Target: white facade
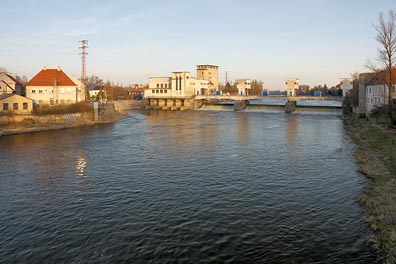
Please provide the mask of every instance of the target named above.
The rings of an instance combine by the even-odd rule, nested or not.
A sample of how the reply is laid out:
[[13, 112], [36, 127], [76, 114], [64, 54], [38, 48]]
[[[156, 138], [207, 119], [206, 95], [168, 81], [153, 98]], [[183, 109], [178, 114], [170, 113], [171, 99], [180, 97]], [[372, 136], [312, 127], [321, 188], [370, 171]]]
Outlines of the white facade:
[[170, 77], [149, 77], [149, 88], [144, 91], [144, 98], [181, 98], [192, 97], [196, 95], [207, 95], [209, 90], [209, 80], [199, 80], [194, 77], [190, 77], [190, 72], [172, 72]]
[[345, 97], [353, 87], [353, 79], [351, 78], [340, 78], [340, 87], [342, 90], [343, 97]]
[[149, 98], [164, 97], [171, 96], [172, 92], [171, 91], [171, 77], [150, 77], [149, 80], [149, 88], [144, 91], [144, 96], [145, 98]]
[[87, 100], [86, 99], [86, 88], [85, 84], [80, 81], [77, 77], [73, 76], [71, 79], [77, 86], [78, 89], [77, 94], [77, 98], [76, 96], [77, 102], [78, 102]]
[[251, 80], [249, 79], [237, 79], [236, 82], [237, 87], [238, 91], [238, 95], [245, 96], [249, 95], [249, 91], [251, 88]]
[[78, 102], [78, 97], [79, 99], [78, 93], [79, 93], [77, 85], [73, 87], [69, 86], [52, 86], [26, 86], [26, 97], [31, 98], [35, 103], [42, 104], [51, 104], [49, 105], [58, 104], [70, 104]]
[[383, 107], [387, 105], [388, 105], [388, 98], [389, 94], [387, 85], [383, 84], [370, 85], [370, 84], [366, 86], [366, 115], [367, 115], [373, 110], [379, 107]]
[[287, 91], [287, 96], [296, 96], [296, 91], [299, 87], [299, 79], [297, 78], [288, 78], [285, 83], [285, 87]]

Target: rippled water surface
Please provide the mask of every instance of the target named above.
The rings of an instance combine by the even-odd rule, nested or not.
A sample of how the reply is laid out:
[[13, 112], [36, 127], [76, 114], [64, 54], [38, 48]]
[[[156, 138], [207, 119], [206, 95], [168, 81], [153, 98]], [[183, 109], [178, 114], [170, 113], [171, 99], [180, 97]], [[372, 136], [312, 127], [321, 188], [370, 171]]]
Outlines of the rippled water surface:
[[340, 117], [334, 115], [292, 114], [257, 112], [228, 112], [198, 111], [178, 112], [154, 111], [143, 113], [132, 113], [133, 117], [114, 124], [4, 137], [0, 137], [0, 263], [262, 263], [375, 263], [376, 258], [367, 244], [370, 233], [364, 221], [365, 214], [355, 201], [365, 183], [364, 177], [355, 172], [357, 168], [353, 158], [353, 146], [345, 132]]

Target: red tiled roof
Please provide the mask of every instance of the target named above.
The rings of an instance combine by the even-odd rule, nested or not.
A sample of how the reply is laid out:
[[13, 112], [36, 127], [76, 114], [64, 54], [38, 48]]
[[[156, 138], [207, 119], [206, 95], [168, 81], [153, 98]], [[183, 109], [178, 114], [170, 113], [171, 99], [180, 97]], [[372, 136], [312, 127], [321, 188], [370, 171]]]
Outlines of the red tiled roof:
[[55, 86], [53, 85], [60, 86], [76, 86], [76, 84], [60, 69], [43, 69], [27, 83], [26, 86]]
[[[387, 84], [389, 80], [389, 75], [387, 70], [383, 70], [375, 74], [371, 80], [366, 84], [371, 86], [375, 85], [380, 85]], [[396, 81], [396, 68], [392, 68], [392, 77], [394, 84]]]

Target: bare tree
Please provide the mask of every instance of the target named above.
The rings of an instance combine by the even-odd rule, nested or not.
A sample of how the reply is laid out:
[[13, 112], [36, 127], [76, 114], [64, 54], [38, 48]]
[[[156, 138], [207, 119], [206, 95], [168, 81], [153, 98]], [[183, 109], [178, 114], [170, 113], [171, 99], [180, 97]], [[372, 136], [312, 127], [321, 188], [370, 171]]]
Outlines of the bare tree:
[[388, 13], [387, 17], [381, 12], [378, 18], [378, 24], [374, 25], [374, 29], [376, 30], [377, 34], [376, 38], [375, 38], [380, 45], [378, 49], [378, 60], [384, 65], [387, 72], [388, 78], [386, 80], [389, 92], [388, 103], [388, 113], [393, 121], [392, 112], [392, 99], [394, 92], [395, 77], [392, 73], [392, 69], [394, 62], [396, 54], [396, 14], [392, 9]]

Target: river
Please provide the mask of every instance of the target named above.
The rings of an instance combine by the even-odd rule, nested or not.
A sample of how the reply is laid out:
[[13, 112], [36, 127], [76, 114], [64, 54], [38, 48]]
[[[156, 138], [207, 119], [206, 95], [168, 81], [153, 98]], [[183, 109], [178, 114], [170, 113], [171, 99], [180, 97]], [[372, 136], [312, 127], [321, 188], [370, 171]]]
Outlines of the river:
[[371, 251], [367, 241], [371, 234], [365, 221], [366, 214], [356, 201], [366, 181], [357, 171], [353, 155], [354, 147], [345, 130], [340, 116], [332, 114], [289, 114], [258, 111], [153, 111], [149, 112], [132, 112], [132, 117], [112, 124], [11, 136], [0, 137], [0, 263], [376, 263], [376, 255]]

